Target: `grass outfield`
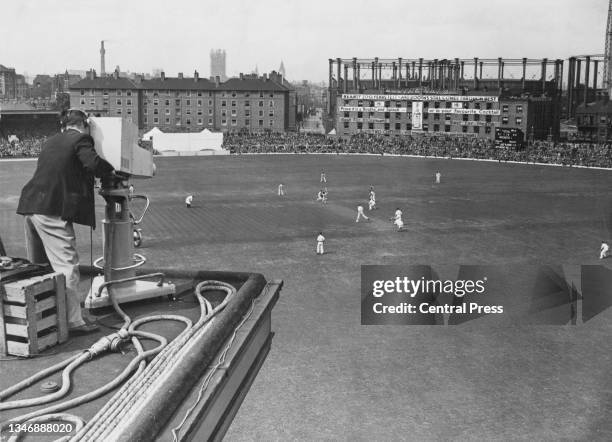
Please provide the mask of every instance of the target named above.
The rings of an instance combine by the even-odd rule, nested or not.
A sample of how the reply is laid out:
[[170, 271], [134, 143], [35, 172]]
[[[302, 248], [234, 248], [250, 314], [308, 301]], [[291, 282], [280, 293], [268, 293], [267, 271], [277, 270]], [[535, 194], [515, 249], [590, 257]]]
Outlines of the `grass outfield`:
[[[227, 440], [426, 440], [469, 439], [492, 440], [527, 439], [612, 440], [612, 369], [609, 340], [612, 315], [610, 309], [580, 327], [528, 327], [498, 328], [467, 326], [443, 327], [360, 326], [360, 264], [521, 264], [537, 262], [560, 264], [602, 264], [597, 258], [600, 240], [612, 238], [610, 191], [612, 171], [451, 160], [368, 156], [269, 155], [263, 156], [157, 158], [158, 175], [151, 180], [135, 181], [136, 193], [147, 193], [153, 202], [143, 224], [144, 243], [141, 250], [151, 266], [192, 269], [259, 271], [269, 279], [284, 279], [285, 287], [273, 314], [274, 339], [272, 349], [227, 436]], [[0, 234], [11, 256], [24, 254], [21, 218], [14, 214], [20, 189], [31, 176], [35, 162], [0, 162]], [[357, 203], [366, 205], [369, 186], [375, 186], [378, 206], [370, 223], [355, 223]], [[321, 169], [326, 171], [329, 202], [325, 207], [315, 201]], [[82, 261], [90, 262], [89, 229], [77, 229]], [[397, 233], [389, 220], [397, 206], [403, 210], [406, 232]], [[315, 255], [316, 237], [321, 230], [327, 238], [325, 256]], [[101, 254], [100, 228], [94, 232], [94, 258]], [[186, 209], [183, 202], [188, 193], [194, 194], [193, 209]], [[288, 196], [280, 199], [275, 192], [282, 181]], [[442, 172], [442, 184], [433, 185], [435, 170]], [[102, 216], [103, 200], [98, 197], [99, 220]]]

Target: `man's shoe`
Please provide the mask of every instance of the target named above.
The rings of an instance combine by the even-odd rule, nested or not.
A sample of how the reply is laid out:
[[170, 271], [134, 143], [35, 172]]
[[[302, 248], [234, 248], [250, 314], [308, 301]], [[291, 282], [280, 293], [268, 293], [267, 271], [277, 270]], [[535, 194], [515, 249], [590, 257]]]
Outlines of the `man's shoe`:
[[97, 317], [93, 315], [86, 309], [82, 309], [81, 314], [82, 318], [86, 324], [96, 324], [97, 318]]
[[69, 328], [69, 334], [74, 335], [82, 335], [89, 334], [95, 332], [99, 330], [99, 326], [95, 324], [91, 323], [85, 323], [85, 324], [74, 327]]

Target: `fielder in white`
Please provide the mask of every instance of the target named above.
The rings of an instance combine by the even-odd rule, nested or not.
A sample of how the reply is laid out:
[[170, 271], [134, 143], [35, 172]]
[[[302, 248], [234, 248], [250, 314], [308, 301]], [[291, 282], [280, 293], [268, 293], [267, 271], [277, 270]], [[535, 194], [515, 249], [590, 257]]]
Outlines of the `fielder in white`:
[[368, 202], [368, 207], [369, 211], [376, 209], [376, 203], [374, 199], [370, 199]]
[[327, 189], [323, 190], [320, 190], [317, 194], [316, 202], [317, 201], [319, 201], [323, 203], [323, 204], [327, 203]]
[[187, 208], [191, 208], [192, 203], [193, 199], [193, 195], [188, 195], [185, 200], [185, 203]]
[[401, 231], [402, 231], [404, 227], [404, 224], [402, 218], [402, 212], [398, 207], [395, 212], [394, 217], [390, 219], [393, 220], [398, 229], [396, 230]]
[[374, 209], [376, 209], [376, 204], [375, 193], [373, 189], [373, 186], [370, 186], [369, 199], [368, 203], [368, 207], [370, 211]]
[[441, 182], [441, 174], [438, 170], [435, 174], [435, 182], [436, 184], [440, 184]]
[[281, 182], [278, 187], [278, 196], [284, 196], [286, 194], [284, 188], [283, 184]]
[[327, 182], [326, 177], [326, 175], [324, 171], [321, 171], [320, 177], [320, 181], [321, 183], [325, 183]]
[[369, 220], [369, 218], [365, 215], [364, 210], [362, 205], [358, 205], [357, 208], [357, 215], [356, 222], [358, 223], [361, 217], [362, 219], [362, 216], [365, 220]]
[[604, 241], [603, 240], [600, 249], [600, 259], [603, 259], [608, 257], [610, 248], [608, 244]]
[[324, 244], [325, 238], [322, 233], [323, 232], [319, 232], [319, 236], [318, 234], [317, 239], [316, 253], [321, 255], [324, 254]]

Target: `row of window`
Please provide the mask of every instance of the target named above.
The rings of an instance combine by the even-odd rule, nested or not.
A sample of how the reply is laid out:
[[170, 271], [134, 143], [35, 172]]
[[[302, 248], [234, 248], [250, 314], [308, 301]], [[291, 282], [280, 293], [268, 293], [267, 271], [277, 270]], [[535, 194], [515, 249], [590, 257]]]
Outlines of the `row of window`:
[[[118, 90], [114, 91], [115, 95], [120, 96], [125, 92], [126, 97], [127, 96], [132, 96], [132, 92], [131, 90], [127, 90], [123, 91], [121, 90]], [[96, 89], [93, 89], [89, 90], [89, 95], [92, 96], [96, 95]], [[109, 93], [107, 90], [103, 90], [101, 94], [105, 97], [108, 97]], [[80, 89], [80, 96], [84, 96], [86, 91], [85, 89]]]
[[[523, 111], [523, 106], [521, 105], [516, 105], [515, 108], [515, 113], [522, 113]], [[502, 107], [502, 112], [504, 113], [508, 113], [509, 111], [509, 105], [507, 104], [503, 104]]]
[[[121, 108], [116, 108], [114, 113], [117, 115], [122, 115], [123, 109]], [[127, 115], [132, 115], [132, 108], [125, 109]], [[273, 118], [275, 113], [271, 110], [268, 114], [269, 117]], [[259, 117], [263, 117], [264, 115], [263, 111], [259, 111]], [[221, 116], [223, 119], [228, 116], [226, 113], [222, 113]], [[249, 114], [248, 110], [244, 117], [251, 117], [250, 112]], [[165, 114], [170, 116], [170, 111], [167, 109]], [[198, 112], [197, 115], [200, 116], [202, 115], [202, 112]], [[182, 115], [178, 111], [176, 114], [178, 116]], [[146, 123], [148, 117], [144, 117], [145, 123]], [[158, 115], [158, 113], [154, 111], [154, 115]], [[185, 115], [191, 115], [188, 111]], [[231, 116], [237, 116], [234, 112]], [[213, 115], [212, 112], [209, 112], [209, 115]], [[145, 109], [145, 116], [147, 113]]]
[[[159, 97], [160, 93], [163, 95], [174, 95], [175, 97], [186, 96], [196, 96], [201, 97], [206, 95], [212, 98], [213, 94], [212, 90], [206, 93], [199, 91], [197, 92], [188, 90], [182, 91], [176, 91], [172, 92], [169, 90], [163, 91], [153, 90], [151, 91], [143, 91], [144, 95], [147, 96], [151, 94], [154, 97]], [[124, 92], [126, 96], [132, 96], [132, 90], [119, 90], [111, 90], [116, 96], [121, 96]], [[96, 95], [97, 88], [88, 90], [84, 89], [80, 89], [80, 95], [82, 96], [86, 95], [87, 90], [90, 96]], [[240, 93], [234, 92], [229, 93], [221, 92], [222, 97], [230, 96], [233, 98], [242, 96]], [[259, 92], [259, 97], [264, 98], [265, 96], [274, 97], [274, 92], [269, 92], [267, 93], [263, 92]], [[106, 97], [109, 95], [109, 90], [102, 90], [102, 95]], [[249, 98], [251, 93], [246, 91], [243, 96]]]
[[[244, 112], [244, 117], [251, 117], [251, 111], [247, 108]], [[231, 109], [231, 116], [233, 117], [238, 116], [238, 111], [235, 109]], [[275, 114], [273, 109], [270, 109], [267, 113], [269, 117], [274, 117]], [[160, 113], [158, 108], [154, 108], [152, 113], [155, 115], [159, 115]], [[164, 111], [165, 115], [170, 115], [172, 110], [165, 108]], [[176, 108], [174, 114], [179, 115], [182, 113], [180, 108]], [[222, 109], [221, 114], [222, 118], [227, 116], [227, 111]], [[257, 114], [261, 117], [265, 116], [264, 115], [264, 110], [259, 110]], [[208, 109], [208, 115], [210, 116], [214, 115], [213, 109]], [[191, 108], [184, 111], [186, 115], [191, 115]], [[199, 110], [195, 113], [199, 116], [203, 115], [203, 110]], [[149, 113], [147, 108], [143, 109], [143, 114], [146, 115]]]
[[[183, 103], [187, 106], [191, 106], [192, 104], [190, 99], [186, 99]], [[237, 103], [236, 100], [231, 100], [230, 104], [232, 108], [233, 107], [237, 107]], [[227, 100], [222, 100], [220, 104], [222, 108], [223, 107], [227, 107]], [[158, 107], [160, 100], [158, 99], [153, 99], [153, 105]], [[268, 100], [268, 107], [274, 107], [274, 100]], [[196, 103], [198, 107], [203, 106], [203, 100], [197, 100]], [[258, 101], [258, 107], [264, 107], [265, 104], [263, 100]], [[176, 99], [174, 103], [177, 106], [181, 105], [181, 99]], [[243, 102], [245, 107], [250, 107], [250, 101], [248, 100]], [[166, 106], [170, 106], [170, 100], [167, 99], [163, 101]], [[208, 100], [208, 106], [213, 106], [213, 100]], [[149, 101], [144, 101], [144, 106], [149, 105]]]
[[[125, 105], [130, 106], [132, 106], [132, 100], [130, 99], [126, 99]], [[91, 98], [89, 102], [90, 105], [94, 105], [97, 103], [96, 102], [95, 98]], [[104, 98], [103, 102], [103, 106], [109, 106], [109, 100]], [[86, 104], [86, 100], [84, 98], [80, 98], [80, 102], [81, 106]], [[120, 99], [116, 99], [116, 105], [122, 105], [122, 100]]]
[[205, 96], [212, 97], [213, 93], [212, 91], [206, 92], [199, 91], [197, 92], [193, 92], [188, 90], [186, 91], [175, 91], [171, 92], [170, 90], [162, 91], [148, 91], [143, 91], [144, 96], [152, 95], [154, 97], [159, 97], [161, 93], [161, 95], [166, 95], [170, 96], [171, 95], [175, 97], [179, 97], [183, 95], [186, 96], [194, 96], [201, 97]]
[[[122, 108], [118, 108], [115, 110], [115, 114], [118, 115], [122, 115]], [[128, 108], [126, 109], [125, 110], [127, 115], [132, 115], [132, 108]]]
[[[238, 119], [231, 119], [229, 122], [230, 126], [238, 126]], [[182, 125], [182, 120], [177, 118], [174, 123], [177, 127]], [[204, 119], [198, 117], [197, 121], [197, 125], [204, 125]], [[221, 119], [221, 126], [228, 126], [228, 121], [227, 119]], [[245, 118], [244, 122], [244, 126], [251, 126], [251, 120]], [[153, 124], [159, 124], [161, 120], [157, 117], [153, 117]], [[258, 120], [258, 127], [264, 127], [264, 119]], [[213, 126], [214, 122], [212, 118], [208, 118], [208, 126]], [[185, 119], [185, 125], [192, 125], [191, 119]], [[274, 127], [274, 120], [268, 120], [269, 127]], [[170, 118], [165, 118], [165, 124], [171, 124]], [[149, 122], [146, 116], [144, 120], [145, 125]]]
[[[132, 105], [132, 99], [126, 99], [125, 105], [130, 106]], [[227, 103], [226, 100], [221, 100], [221, 107], [227, 107]], [[109, 105], [109, 100], [104, 98], [103, 103], [104, 107]], [[182, 100], [178, 99], [174, 101], [176, 106], [180, 106]], [[274, 107], [274, 101], [269, 99], [268, 107]], [[191, 106], [191, 100], [188, 99], [184, 101], [186, 106]], [[116, 99], [115, 104], [118, 105], [122, 105], [122, 99]], [[155, 106], [159, 105], [159, 100], [154, 98], [153, 103], [154, 107]], [[202, 100], [197, 100], [197, 106], [200, 107], [204, 104]], [[80, 102], [81, 106], [86, 104], [86, 100], [81, 97]], [[232, 99], [231, 103], [231, 107], [236, 107], [237, 105], [236, 101]], [[90, 105], [96, 105], [96, 101], [93, 97], [90, 101]], [[244, 103], [245, 107], [250, 107], [250, 101], [245, 101]], [[259, 107], [264, 107], [264, 101], [259, 101], [258, 104]], [[170, 105], [170, 100], [165, 100], [165, 105], [168, 106]], [[209, 100], [207, 105], [212, 106], [213, 105], [213, 101]], [[145, 105], [149, 104], [146, 101]]]
[[[165, 95], [173, 95], [176, 97], [183, 96], [196, 96], [201, 97], [206, 95], [212, 98], [213, 94], [212, 90], [206, 93], [200, 91], [194, 92], [188, 90], [184, 91], [177, 91], [171, 92], [170, 90], [162, 91], [147, 91], [143, 91], [145, 96], [151, 95], [154, 97], [159, 97], [160, 94]], [[234, 91], [230, 93], [224, 91], [220, 93], [221, 97], [225, 97], [230, 96], [233, 98], [243, 96], [247, 98], [251, 96], [251, 92], [246, 92], [242, 95]], [[272, 92], [265, 93], [267, 92], [260, 91], [258, 94], [254, 92], [254, 96], [260, 95], [258, 96], [263, 99], [266, 95], [272, 98], [276, 95]]]

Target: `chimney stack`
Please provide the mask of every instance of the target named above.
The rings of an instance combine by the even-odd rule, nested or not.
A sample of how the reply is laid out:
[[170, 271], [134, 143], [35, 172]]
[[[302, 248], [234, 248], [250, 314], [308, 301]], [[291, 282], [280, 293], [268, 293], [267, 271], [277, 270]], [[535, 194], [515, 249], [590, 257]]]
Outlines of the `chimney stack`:
[[242, 73], [240, 73], [239, 76], [242, 81], [244, 78], [244, 74]]
[[160, 77], [161, 75], [161, 80], [164, 81], [165, 79], [165, 72], [163, 71], [161, 71]]
[[86, 74], [86, 78], [91, 80], [96, 79], [96, 73], [95, 69], [90, 69]]
[[281, 75], [276, 71], [272, 71], [269, 76], [270, 80], [283, 84], [283, 79]]
[[181, 79], [183, 79], [183, 73], [181, 72], [178, 73], [178, 78]]
[[195, 70], [194, 73], [194, 80], [197, 82], [199, 79], [199, 74], [197, 70]]
[[102, 39], [101, 44], [100, 52], [101, 62], [101, 76], [105, 76], [105, 53], [104, 42]]
[[218, 87], [220, 83], [220, 76], [215, 76], [215, 85]]

